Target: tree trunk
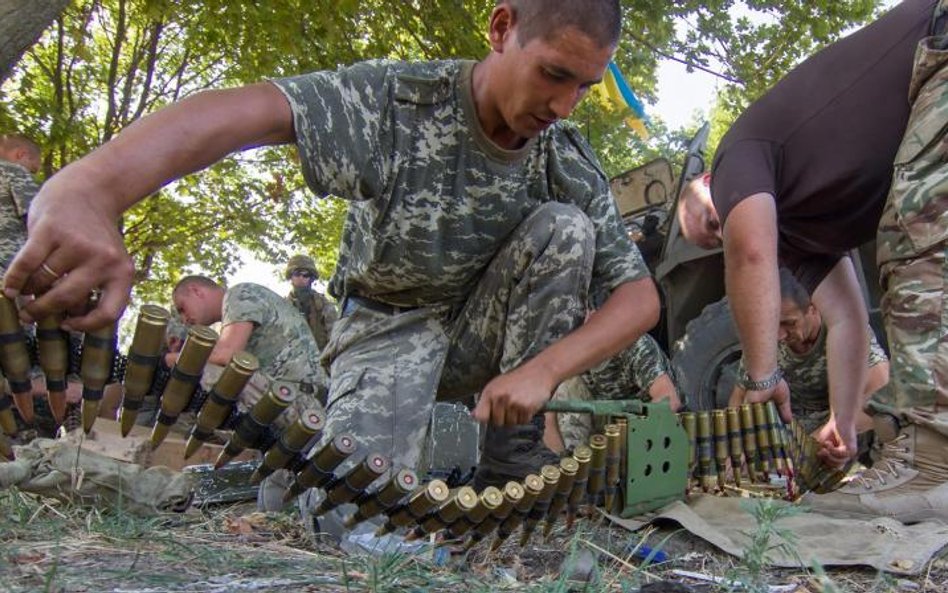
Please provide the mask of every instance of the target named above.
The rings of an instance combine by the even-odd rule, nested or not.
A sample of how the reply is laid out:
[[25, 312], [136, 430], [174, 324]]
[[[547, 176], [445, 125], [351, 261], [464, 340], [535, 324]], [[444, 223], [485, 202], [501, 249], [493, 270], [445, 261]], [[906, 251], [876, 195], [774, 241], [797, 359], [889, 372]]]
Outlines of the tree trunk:
[[36, 42], [42, 33], [63, 11], [68, 4], [68, 0], [0, 0], [0, 83], [8, 77], [16, 63], [25, 51]]

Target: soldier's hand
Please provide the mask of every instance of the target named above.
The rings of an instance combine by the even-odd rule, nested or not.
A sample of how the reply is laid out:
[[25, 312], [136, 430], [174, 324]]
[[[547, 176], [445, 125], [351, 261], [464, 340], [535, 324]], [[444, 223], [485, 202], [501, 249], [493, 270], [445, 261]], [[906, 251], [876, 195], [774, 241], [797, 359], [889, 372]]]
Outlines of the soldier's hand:
[[821, 447], [817, 454], [824, 463], [833, 467], [841, 467], [857, 454], [857, 440], [854, 422], [847, 426], [837, 424], [835, 417], [831, 415], [830, 420], [818, 430], [815, 436]]
[[792, 419], [792, 415], [790, 401], [790, 392], [789, 387], [785, 380], [781, 379], [775, 387], [769, 390], [755, 391], [747, 390], [744, 395], [744, 403], [751, 403], [765, 402], [773, 400], [783, 421], [789, 423]]
[[[92, 191], [82, 191], [83, 184], [72, 181], [80, 174], [67, 168], [44, 185], [33, 201], [28, 218], [28, 239], [11, 264], [4, 278], [4, 293], [11, 298], [24, 293], [37, 296], [22, 308], [23, 321], [38, 319], [56, 312], [67, 312], [64, 328], [76, 330], [89, 330], [101, 327], [117, 319], [127, 303], [132, 283], [134, 268], [117, 227], [117, 212], [110, 211], [107, 200], [99, 199]], [[102, 291], [97, 306], [91, 311], [86, 310], [92, 290]]]
[[517, 425], [529, 423], [545, 402], [550, 399], [554, 386], [550, 384], [550, 380], [542, 370], [530, 364], [524, 364], [516, 369], [496, 377], [487, 384], [481, 392], [479, 401], [473, 412], [475, 419], [481, 423], [490, 422], [496, 425]]

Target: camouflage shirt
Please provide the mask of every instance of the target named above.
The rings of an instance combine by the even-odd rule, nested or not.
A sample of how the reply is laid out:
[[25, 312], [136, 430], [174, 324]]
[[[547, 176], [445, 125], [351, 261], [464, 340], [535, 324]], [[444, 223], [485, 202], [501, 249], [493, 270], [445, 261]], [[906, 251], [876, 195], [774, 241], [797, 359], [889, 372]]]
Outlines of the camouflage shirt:
[[[802, 354], [797, 354], [782, 342], [778, 343], [778, 364], [790, 389], [792, 410], [795, 416], [829, 409], [828, 392], [829, 394], [826, 346], [826, 326], [822, 325], [815, 343], [809, 352]], [[875, 337], [874, 332], [870, 326], [869, 331], [870, 339], [868, 361], [868, 368], [889, 360]], [[738, 377], [744, 375], [743, 361], [741, 360]]]
[[371, 61], [333, 71], [312, 73], [275, 82], [291, 105], [304, 177], [313, 191], [320, 196], [334, 195], [351, 200], [330, 293], [337, 298], [351, 293], [402, 306], [464, 303], [497, 251], [526, 216], [546, 201], [576, 204], [591, 220], [597, 233], [593, 268], [593, 288], [609, 291], [624, 282], [648, 276], [647, 268], [623, 228], [607, 179], [580, 133], [568, 123], [557, 123], [518, 150], [504, 150], [489, 140], [478, 121], [472, 94], [473, 61], [439, 61], [419, 63]]
[[17, 164], [6, 161], [0, 159], [0, 276], [5, 273], [8, 266], [16, 253], [26, 240], [26, 227], [25, 222], [30, 202], [39, 189], [37, 184], [27, 169]]
[[322, 373], [319, 363], [319, 351], [307, 324], [296, 309], [276, 293], [260, 285], [249, 283], [240, 283], [226, 290], [222, 307], [222, 327], [237, 322], [251, 321], [254, 327], [245, 349], [259, 359], [261, 371], [273, 379], [305, 383], [315, 386], [320, 384]]
[[291, 303], [305, 318], [315, 339], [320, 352], [326, 345], [333, 325], [338, 318], [338, 314], [335, 305], [324, 296], [311, 288], [304, 287], [302, 288], [294, 288], [286, 297], [287, 301]]
[[630, 399], [637, 396], [646, 401], [650, 400], [648, 390], [652, 383], [663, 374], [672, 375], [670, 362], [658, 343], [648, 334], [643, 334], [632, 346], [587, 371], [583, 377], [595, 399]]

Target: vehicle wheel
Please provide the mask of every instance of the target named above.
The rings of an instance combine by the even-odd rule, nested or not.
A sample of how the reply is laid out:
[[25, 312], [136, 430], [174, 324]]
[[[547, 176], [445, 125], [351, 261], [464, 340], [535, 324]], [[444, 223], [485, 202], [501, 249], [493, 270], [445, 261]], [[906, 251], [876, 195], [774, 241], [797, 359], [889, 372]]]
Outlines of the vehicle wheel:
[[687, 323], [685, 335], [672, 346], [672, 363], [684, 401], [691, 410], [705, 410], [725, 408], [736, 380], [737, 364], [741, 355], [740, 343], [727, 298], [706, 306], [698, 317]]

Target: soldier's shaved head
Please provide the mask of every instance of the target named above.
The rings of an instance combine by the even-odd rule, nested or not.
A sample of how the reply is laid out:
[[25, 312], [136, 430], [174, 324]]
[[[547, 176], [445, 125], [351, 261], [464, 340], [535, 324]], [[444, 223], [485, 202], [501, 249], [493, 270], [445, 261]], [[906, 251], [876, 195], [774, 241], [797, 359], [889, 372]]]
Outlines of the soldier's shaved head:
[[4, 134], [0, 136], [0, 159], [18, 163], [32, 172], [36, 173], [40, 167], [41, 157], [41, 149], [34, 141], [24, 136], [16, 134]]
[[617, 44], [621, 30], [621, 9], [619, 0], [497, 0], [496, 6], [505, 4], [511, 7], [518, 32], [518, 39], [522, 46], [535, 38], [548, 39], [563, 28], [572, 27], [580, 31], [603, 47], [613, 47]]
[[201, 275], [189, 275], [178, 281], [173, 290], [172, 294], [173, 296], [190, 286], [200, 286], [206, 288], [223, 290], [223, 286], [222, 286], [211, 278]]

